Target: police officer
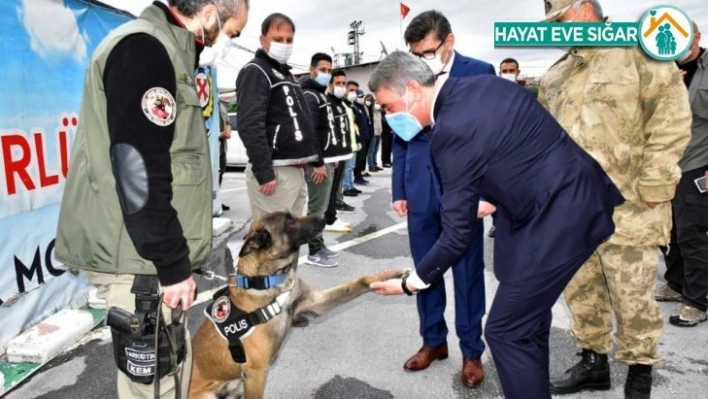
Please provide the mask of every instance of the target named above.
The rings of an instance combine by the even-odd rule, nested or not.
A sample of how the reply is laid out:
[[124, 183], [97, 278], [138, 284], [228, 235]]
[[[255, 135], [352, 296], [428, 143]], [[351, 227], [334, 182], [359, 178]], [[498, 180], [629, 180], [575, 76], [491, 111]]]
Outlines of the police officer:
[[346, 230], [350, 232], [353, 224], [337, 220], [337, 205], [342, 195], [342, 186], [347, 165], [355, 158], [354, 153], [357, 148], [356, 133], [354, 129], [354, 115], [344, 99], [346, 92], [346, 73], [342, 70], [332, 71], [332, 77], [327, 90], [327, 97], [332, 108], [334, 119], [334, 134], [338, 139], [338, 144], [325, 150], [325, 157], [335, 156], [340, 159], [335, 169], [329, 202], [325, 213], [326, 231], [329, 226], [330, 230], [341, 231]]
[[[557, 394], [578, 392], [587, 389], [610, 389], [610, 373], [607, 354], [612, 350], [613, 315], [617, 322], [616, 340], [618, 348], [614, 359], [630, 367], [624, 389], [627, 398], [650, 398], [653, 367], [661, 358], [657, 347], [664, 322], [652, 291], [657, 277], [658, 254], [657, 246], [668, 244], [671, 224], [671, 200], [681, 174], [678, 163], [690, 139], [691, 114], [687, 93], [675, 64], [652, 60], [638, 47], [575, 47], [553, 65], [542, 78], [539, 99], [578, 144], [596, 159], [620, 190], [626, 201], [614, 211], [615, 233], [597, 249], [571, 281], [564, 293], [573, 318], [572, 332], [583, 354], [580, 362], [560, 376], [551, 379], [551, 390]], [[549, 21], [601, 22], [606, 20], [597, 0], [548, 0], [545, 17]]]
[[301, 88], [290, 72], [291, 68], [287, 63], [292, 51], [295, 28], [293, 21], [284, 14], [275, 13], [268, 16], [261, 25], [261, 49], [257, 50], [255, 57], [240, 70], [236, 81], [237, 99], [239, 106], [239, 116], [237, 120], [238, 133], [246, 149], [249, 161], [245, 171], [248, 192], [253, 221], [268, 213], [285, 210], [297, 215], [303, 214], [307, 190], [304, 173], [307, 164], [318, 160], [317, 142], [312, 123]]
[[[201, 49], [239, 36], [247, 21], [248, 2], [244, 0], [172, 0], [169, 7], [159, 2], [147, 7], [138, 18], [116, 29], [104, 39], [93, 54], [88, 67], [79, 124], [71, 156], [72, 160], [60, 211], [55, 256], [67, 266], [83, 269], [109, 307], [117, 307], [131, 313], [136, 308], [136, 300], [131, 291], [136, 276], [155, 275], [163, 290], [165, 307], [188, 309], [193, 302], [196, 286], [191, 272], [209, 262], [212, 243], [212, 176], [205, 126], [194, 77]], [[177, 391], [186, 398], [191, 369], [191, 355], [187, 336], [187, 355], [182, 367], [180, 388], [170, 375], [159, 381], [161, 397], [174, 398]], [[118, 372], [118, 395], [122, 398], [154, 398], [154, 386], [133, 382], [136, 376]], [[165, 320], [170, 321], [171, 312], [165, 310]]]
[[[351, 157], [351, 152], [347, 145], [347, 140], [337, 133], [334, 111], [330, 100], [325, 92], [332, 78], [332, 58], [324, 53], [316, 53], [311, 57], [310, 74], [304, 77], [300, 81], [315, 129], [319, 149], [319, 158], [317, 162], [308, 166], [305, 173], [308, 192], [308, 215], [316, 215], [323, 217], [327, 209], [334, 179], [336, 163]], [[308, 242], [309, 252], [306, 262], [311, 265], [322, 267], [334, 267], [338, 264], [333, 258], [339, 256], [338, 252], [330, 250], [324, 243], [322, 233]]]

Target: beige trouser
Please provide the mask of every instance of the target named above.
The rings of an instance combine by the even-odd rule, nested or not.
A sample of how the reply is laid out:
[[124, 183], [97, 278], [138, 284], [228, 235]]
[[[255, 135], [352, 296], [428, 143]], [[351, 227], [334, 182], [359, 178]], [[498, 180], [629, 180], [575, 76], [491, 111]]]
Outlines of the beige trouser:
[[609, 353], [613, 349], [612, 334], [613, 329], [612, 316], [614, 312], [617, 326], [615, 337], [618, 347], [615, 357], [617, 361], [629, 365], [638, 364], [653, 365], [660, 361], [661, 357], [657, 350], [659, 340], [663, 327], [663, 319], [653, 291], [657, 276], [658, 252], [656, 247], [630, 247], [605, 243], [599, 246], [597, 250], [578, 271], [565, 290], [564, 295], [573, 316], [572, 332], [579, 346], [603, 354]]
[[252, 166], [249, 162], [245, 170], [248, 197], [250, 204], [252, 216], [252, 220], [257, 220], [269, 213], [281, 211], [289, 212], [296, 216], [302, 216], [304, 212], [304, 208], [307, 195], [307, 187], [304, 176], [304, 169], [291, 166], [282, 166], [274, 167], [274, 171], [276, 176], [276, 187], [275, 191], [272, 195], [268, 196], [263, 195], [259, 190], [260, 185], [254, 176], [252, 170]]
[[[130, 291], [132, 287], [134, 275], [118, 275], [85, 271], [86, 276], [97, 289], [97, 297], [106, 299], [108, 308], [114, 306], [125, 310], [131, 313], [135, 312], [135, 297]], [[118, 370], [117, 389], [119, 398], [141, 398], [150, 399], [154, 398], [154, 384], [149, 385], [133, 382], [122, 372]], [[181, 394], [180, 399], [187, 399], [192, 366], [192, 358], [191, 339], [188, 330], [186, 336], [186, 357], [181, 366], [181, 371], [178, 375], [181, 382]], [[160, 398], [175, 399], [175, 385], [174, 376], [168, 375], [159, 381]], [[163, 305], [164, 318], [169, 323], [171, 319], [171, 310]]]

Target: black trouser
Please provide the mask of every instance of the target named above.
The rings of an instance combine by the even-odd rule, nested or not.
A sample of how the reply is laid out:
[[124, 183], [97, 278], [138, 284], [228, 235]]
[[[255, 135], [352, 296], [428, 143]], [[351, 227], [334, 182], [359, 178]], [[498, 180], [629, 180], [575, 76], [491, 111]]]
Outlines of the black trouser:
[[225, 140], [221, 139], [220, 139], [220, 148], [219, 169], [219, 187], [221, 186], [223, 178], [223, 175], [225, 171], [226, 167], [226, 151]]
[[370, 140], [368, 139], [362, 139], [361, 144], [362, 148], [357, 152], [356, 157], [356, 162], [354, 172], [355, 179], [362, 179], [362, 173], [366, 170], [367, 162], [367, 157]]
[[391, 158], [392, 154], [393, 133], [390, 131], [383, 131], [381, 135], [381, 158], [382, 164], [391, 164], [392, 162]]
[[331, 225], [337, 220], [336, 213], [337, 215], [336, 208], [338, 191], [341, 184], [345, 168], [346, 161], [340, 161], [338, 166], [335, 168], [331, 190], [328, 204], [327, 208], [325, 212], [325, 222], [327, 225]]
[[677, 187], [675, 196], [672, 202], [673, 214], [673, 224], [670, 246], [661, 248], [665, 255], [667, 270], [664, 276], [670, 288], [682, 294], [683, 303], [703, 311], [708, 310], [708, 193], [700, 194], [695, 184], [694, 180], [704, 175], [703, 168], [684, 173]]

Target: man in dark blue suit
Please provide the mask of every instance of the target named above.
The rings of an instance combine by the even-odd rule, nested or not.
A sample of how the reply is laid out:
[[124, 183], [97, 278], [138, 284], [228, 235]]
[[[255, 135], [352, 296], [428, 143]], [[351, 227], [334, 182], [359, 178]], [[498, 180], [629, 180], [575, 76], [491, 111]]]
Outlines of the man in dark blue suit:
[[485, 75], [466, 78], [449, 78], [444, 85], [436, 84], [435, 76], [417, 57], [399, 51], [382, 60], [368, 84], [387, 114], [386, 118], [396, 134], [404, 137], [413, 134], [423, 126], [432, 125], [431, 148], [436, 178], [442, 187], [441, 207], [442, 235], [413, 271], [402, 279], [372, 284], [377, 293], [386, 295], [418, 292], [436, 284], [447, 270], [464, 256], [478, 232], [478, 208], [480, 192], [494, 199], [497, 207], [495, 254], [495, 274], [500, 283], [488, 317], [485, 336], [493, 357], [506, 399], [550, 399], [548, 342], [552, 316], [551, 309], [570, 279], [603, 240], [607, 239], [614, 231], [612, 216], [615, 207], [624, 201], [619, 191], [596, 161], [574, 142], [557, 122], [536, 100], [531, 92], [498, 77]]
[[[430, 144], [431, 132], [427, 129], [407, 141], [394, 136], [392, 184], [393, 190], [393, 206], [400, 216], [407, 215], [410, 244], [414, 262], [417, 265], [438, 239], [442, 230], [440, 219], [440, 204], [433, 180]], [[455, 300], [455, 324], [463, 359], [461, 381], [467, 386], [474, 387], [481, 383], [484, 377], [483, 367], [480, 359], [485, 347], [482, 337], [482, 321], [485, 311], [484, 265], [483, 246], [483, 226], [480, 222], [474, 233], [468, 251], [453, 268]], [[438, 77], [441, 85], [450, 77], [461, 77], [495, 73], [494, 67], [490, 64], [464, 56], [454, 51], [454, 38], [449, 21], [439, 11], [426, 11], [413, 19], [406, 29], [404, 36], [412, 54], [422, 59]], [[420, 322], [420, 334], [423, 338], [423, 347], [404, 364], [405, 369], [415, 371], [427, 368], [433, 360], [448, 358], [447, 334], [448, 329], [444, 316], [447, 298], [444, 280], [440, 280], [416, 298]]]

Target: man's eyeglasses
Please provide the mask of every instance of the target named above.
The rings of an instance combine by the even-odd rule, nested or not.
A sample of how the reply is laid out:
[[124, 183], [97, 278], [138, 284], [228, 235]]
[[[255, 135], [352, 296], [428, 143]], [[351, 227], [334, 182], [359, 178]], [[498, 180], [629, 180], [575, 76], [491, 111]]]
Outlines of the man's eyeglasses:
[[437, 51], [445, 44], [445, 40], [443, 40], [435, 49], [431, 51], [429, 50], [422, 53], [418, 53], [414, 52], [411, 49], [410, 53], [420, 58], [426, 59], [427, 60], [431, 60], [435, 59], [437, 55]]

